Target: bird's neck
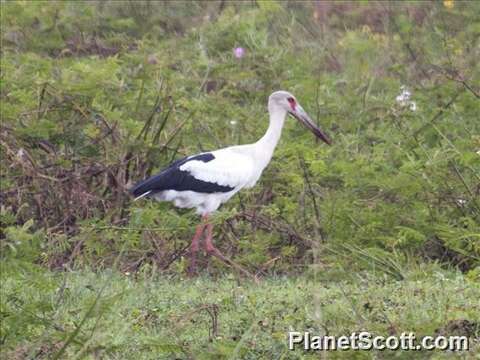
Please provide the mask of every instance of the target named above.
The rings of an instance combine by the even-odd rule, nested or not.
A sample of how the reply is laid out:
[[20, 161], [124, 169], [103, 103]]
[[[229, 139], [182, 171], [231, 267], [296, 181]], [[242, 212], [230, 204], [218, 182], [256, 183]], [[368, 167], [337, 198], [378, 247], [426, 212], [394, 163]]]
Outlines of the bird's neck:
[[255, 143], [256, 152], [259, 159], [264, 159], [265, 163], [264, 166], [266, 166], [270, 160], [273, 154], [275, 148], [280, 138], [282, 130], [286, 116], [286, 111], [282, 109], [277, 109], [269, 109], [270, 117], [269, 127], [268, 127], [267, 131], [263, 137]]

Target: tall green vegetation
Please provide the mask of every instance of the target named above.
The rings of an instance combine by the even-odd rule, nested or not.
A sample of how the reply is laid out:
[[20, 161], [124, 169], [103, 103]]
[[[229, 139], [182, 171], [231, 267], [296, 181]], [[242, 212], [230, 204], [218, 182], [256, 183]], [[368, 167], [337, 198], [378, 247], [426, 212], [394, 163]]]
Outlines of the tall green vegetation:
[[[377, 4], [372, 5], [257, 2], [232, 4], [224, 3], [155, 2], [135, 3], [52, 3], [10, 2], [2, 4], [2, 240], [2, 256], [40, 263], [54, 268], [77, 264], [106, 265], [123, 249], [122, 267], [137, 269], [144, 265], [181, 272], [183, 263], [177, 261], [191, 236], [191, 227], [197, 220], [189, 212], [180, 214], [169, 205], [146, 202], [132, 203], [126, 194], [127, 187], [180, 156], [231, 144], [255, 141], [267, 126], [265, 103], [269, 93], [279, 88], [292, 91], [335, 140], [332, 148], [320, 145], [302, 129], [289, 121], [274, 159], [258, 187], [237, 197], [218, 214], [217, 243], [246, 266], [261, 272], [291, 272], [310, 264], [316, 250], [325, 266], [362, 266], [365, 262], [382, 264], [386, 261], [427, 258], [473, 272], [479, 261], [479, 165], [480, 161], [478, 68], [479, 6], [475, 3], [454, 3], [453, 7], [435, 3]], [[234, 57], [233, 48], [243, 47], [243, 57]]]

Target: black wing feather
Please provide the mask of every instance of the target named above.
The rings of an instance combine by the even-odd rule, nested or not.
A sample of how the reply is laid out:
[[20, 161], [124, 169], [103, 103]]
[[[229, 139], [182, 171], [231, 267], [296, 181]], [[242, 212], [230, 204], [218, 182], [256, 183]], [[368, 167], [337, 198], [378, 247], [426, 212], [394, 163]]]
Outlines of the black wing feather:
[[225, 186], [210, 182], [199, 180], [194, 177], [187, 171], [180, 170], [180, 167], [188, 161], [196, 160], [204, 162], [208, 162], [216, 158], [210, 152], [197, 155], [183, 158], [174, 162], [158, 174], [144, 180], [136, 184], [130, 191], [134, 197], [138, 197], [150, 191], [149, 196], [161, 191], [169, 190], [184, 191], [188, 191], [188, 190], [201, 193], [207, 193], [228, 192], [233, 190], [233, 187]]

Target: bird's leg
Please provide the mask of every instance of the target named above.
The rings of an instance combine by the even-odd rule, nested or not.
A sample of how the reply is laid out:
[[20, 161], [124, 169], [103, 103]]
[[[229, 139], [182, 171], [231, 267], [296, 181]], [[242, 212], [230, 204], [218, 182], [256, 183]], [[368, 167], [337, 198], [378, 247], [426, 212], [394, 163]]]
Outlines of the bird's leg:
[[200, 247], [200, 239], [202, 235], [206, 225], [203, 221], [202, 223], [197, 226], [194, 236], [191, 243], [189, 251], [190, 257], [189, 273], [192, 275], [196, 273], [196, 257]]
[[213, 224], [207, 224], [206, 227], [205, 249], [207, 253], [212, 255], [218, 258], [225, 263], [230, 266], [247, 276], [253, 278], [254, 281], [258, 283], [258, 278], [239, 265], [234, 262], [230, 259], [222, 254], [213, 244], [212, 240], [213, 236]]

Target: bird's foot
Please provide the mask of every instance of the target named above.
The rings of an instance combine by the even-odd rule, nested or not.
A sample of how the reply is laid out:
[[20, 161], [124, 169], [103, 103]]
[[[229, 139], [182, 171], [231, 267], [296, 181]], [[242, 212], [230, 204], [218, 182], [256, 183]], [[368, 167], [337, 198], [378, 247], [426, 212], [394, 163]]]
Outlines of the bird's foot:
[[197, 227], [189, 249], [189, 255], [190, 261], [188, 269], [188, 275], [193, 277], [197, 274], [197, 270], [196, 261], [197, 255], [200, 249], [200, 239], [203, 233], [205, 226], [205, 224], [201, 224], [197, 226]]
[[191, 246], [189, 253], [189, 262], [187, 272], [188, 276], [193, 277], [197, 275], [197, 254], [199, 250], [198, 248], [192, 247]]
[[187, 272], [188, 277], [194, 277], [198, 274], [196, 266], [196, 264], [194, 264], [190, 263], [188, 267]]

